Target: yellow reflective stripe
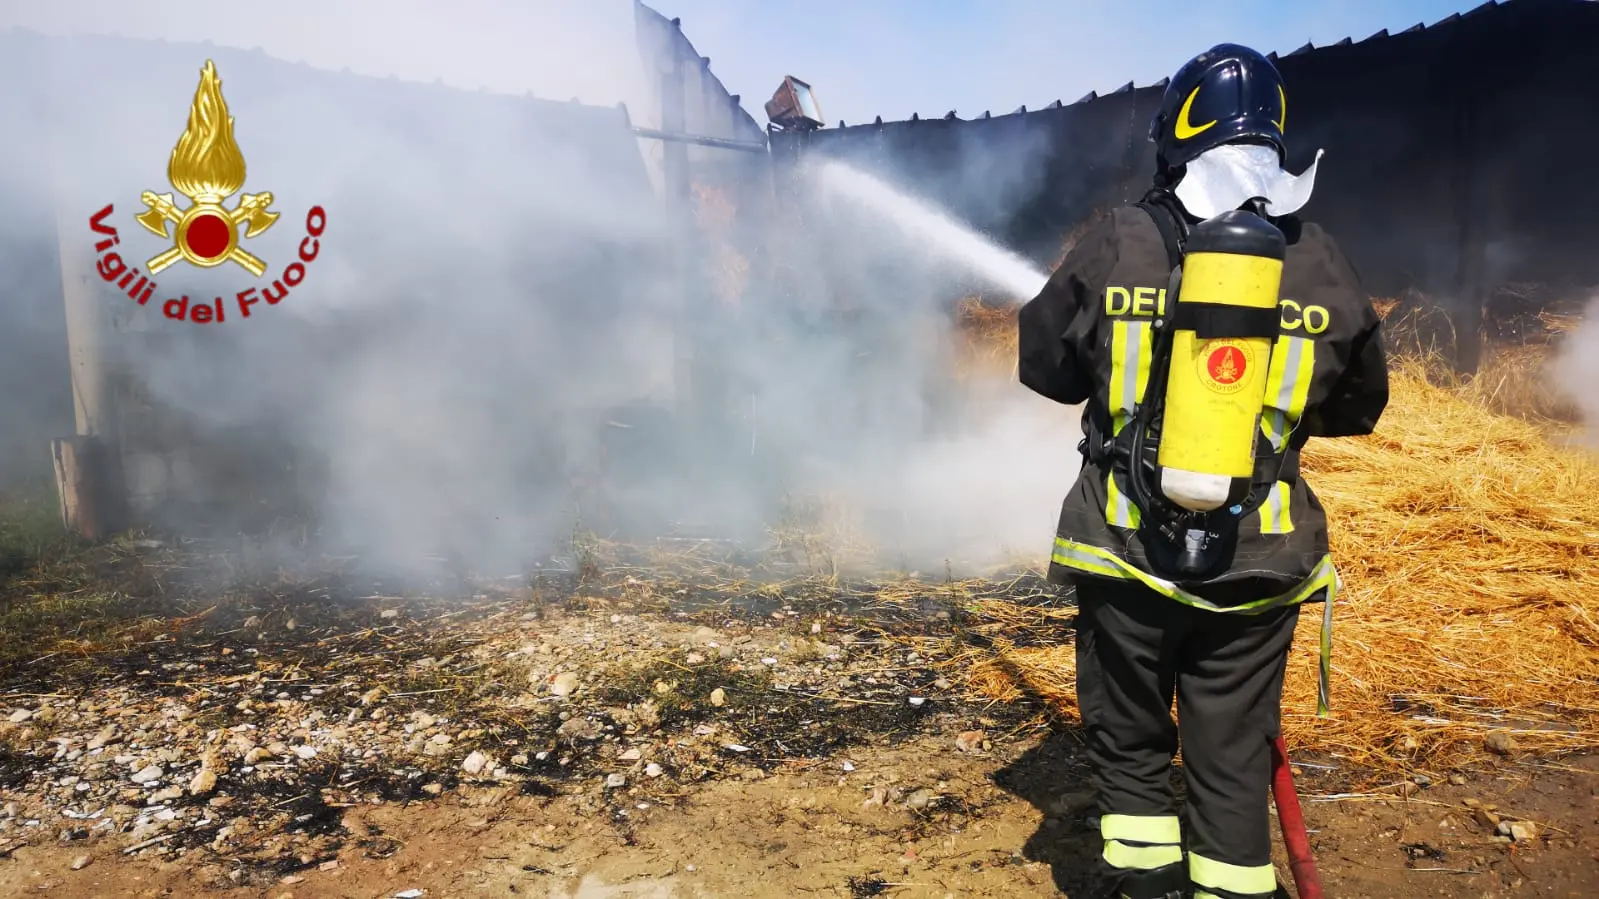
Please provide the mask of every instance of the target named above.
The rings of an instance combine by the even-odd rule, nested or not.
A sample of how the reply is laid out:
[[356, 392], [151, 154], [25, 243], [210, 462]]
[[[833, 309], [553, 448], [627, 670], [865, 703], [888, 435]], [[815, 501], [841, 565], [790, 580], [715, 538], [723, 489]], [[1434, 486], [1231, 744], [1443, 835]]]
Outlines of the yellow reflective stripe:
[[1120, 527], [1132, 529], [1138, 528], [1140, 523], [1140, 511], [1128, 497], [1121, 492], [1111, 471], [1105, 471], [1107, 501], [1106, 506], [1106, 519], [1108, 523]]
[[1294, 530], [1291, 514], [1290, 503], [1291, 488], [1287, 482], [1277, 481], [1272, 486], [1265, 501], [1258, 510], [1260, 515], [1260, 529], [1262, 534], [1288, 534]]
[[1302, 602], [1320, 589], [1330, 589], [1337, 575], [1329, 556], [1323, 556], [1309, 575], [1298, 585], [1286, 593], [1234, 606], [1220, 606], [1182, 589], [1172, 582], [1143, 571], [1107, 550], [1057, 536], [1052, 559], [1056, 564], [1102, 576], [1138, 581], [1156, 592], [1187, 605], [1212, 611], [1240, 614], [1258, 614], [1269, 610]]
[[1280, 450], [1304, 411], [1314, 371], [1315, 342], [1307, 338], [1283, 335], [1279, 337], [1274, 347], [1266, 381], [1261, 427], [1274, 449]]
[[1150, 870], [1180, 863], [1182, 859], [1182, 848], [1177, 845], [1163, 845], [1137, 846], [1110, 839], [1104, 843], [1103, 857], [1106, 863], [1115, 868], [1124, 869]]
[[[1304, 411], [1314, 371], [1315, 342], [1307, 338], [1283, 335], [1278, 338], [1273, 350], [1264, 392], [1261, 428], [1274, 450], [1282, 450]], [[1272, 486], [1265, 503], [1258, 510], [1261, 533], [1275, 535], [1292, 533], [1294, 529], [1290, 506], [1291, 487], [1283, 481]]]
[[1126, 841], [1148, 844], [1177, 844], [1181, 843], [1180, 819], [1174, 815], [1145, 816], [1118, 814], [1102, 815], [1100, 822], [1100, 836], [1107, 841]]
[[1147, 321], [1114, 320], [1112, 324], [1111, 375], [1107, 390], [1107, 409], [1111, 416], [1113, 436], [1119, 432], [1142, 397], [1147, 385], [1151, 360], [1151, 323]]
[[1274, 609], [1302, 603], [1321, 590], [1326, 590], [1319, 650], [1317, 717], [1330, 717], [1330, 661], [1332, 645], [1332, 606], [1341, 587], [1341, 580], [1329, 556], [1324, 556], [1301, 583], [1286, 593], [1231, 607], [1219, 606], [1183, 590], [1171, 582], [1142, 571], [1109, 551], [1057, 536], [1052, 557], [1052, 563], [1096, 576], [1140, 582], [1156, 592], [1184, 604], [1210, 611], [1238, 614], [1258, 614]]
[[[1112, 325], [1111, 374], [1107, 390], [1107, 407], [1111, 420], [1113, 437], [1125, 426], [1137, 404], [1141, 401], [1147, 386], [1151, 362], [1152, 328], [1148, 321], [1113, 320]], [[1136, 529], [1140, 524], [1139, 510], [1119, 489], [1113, 476], [1106, 471], [1106, 521], [1114, 526]]]
[[1333, 620], [1333, 606], [1341, 586], [1341, 579], [1335, 576], [1333, 584], [1329, 587], [1324, 602], [1323, 617], [1319, 640], [1317, 718], [1330, 718], [1330, 664], [1332, 648]]
[[1203, 890], [1198, 890], [1193, 895], [1193, 899], [1223, 899], [1216, 894]]
[[1272, 865], [1248, 866], [1235, 865], [1210, 859], [1196, 853], [1189, 853], [1189, 877], [1196, 887], [1224, 890], [1241, 894], [1272, 894], [1277, 888], [1277, 879]]

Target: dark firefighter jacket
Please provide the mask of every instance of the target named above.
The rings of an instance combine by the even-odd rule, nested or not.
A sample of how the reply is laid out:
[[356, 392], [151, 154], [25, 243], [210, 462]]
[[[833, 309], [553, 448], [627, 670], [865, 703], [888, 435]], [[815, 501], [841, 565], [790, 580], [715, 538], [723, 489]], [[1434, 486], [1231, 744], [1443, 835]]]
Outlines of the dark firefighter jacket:
[[[1218, 610], [1242, 612], [1330, 597], [1338, 582], [1329, 555], [1325, 512], [1309, 486], [1297, 476], [1297, 451], [1308, 438], [1370, 434], [1388, 400], [1388, 378], [1379, 318], [1335, 241], [1314, 224], [1294, 222], [1282, 228], [1290, 241], [1280, 289], [1280, 331], [1271, 356], [1261, 428], [1272, 448], [1288, 447], [1293, 461], [1265, 493], [1265, 501], [1240, 521], [1236, 549], [1228, 569], [1205, 580], [1177, 582], [1152, 573], [1139, 511], [1128, 498], [1124, 474], [1110, 475], [1111, 463], [1087, 461], [1062, 507], [1049, 577], [1064, 584], [1069, 574], [1136, 580], [1178, 601]], [[1172, 265], [1158, 227], [1145, 209], [1128, 205], [1103, 216], [1085, 233], [1037, 297], [1025, 305], [1019, 315], [1019, 378], [1029, 389], [1065, 405], [1085, 404], [1085, 434], [1095, 416], [1113, 434], [1120, 431], [1148, 385], [1153, 320], [1177, 299], [1165, 296]]]

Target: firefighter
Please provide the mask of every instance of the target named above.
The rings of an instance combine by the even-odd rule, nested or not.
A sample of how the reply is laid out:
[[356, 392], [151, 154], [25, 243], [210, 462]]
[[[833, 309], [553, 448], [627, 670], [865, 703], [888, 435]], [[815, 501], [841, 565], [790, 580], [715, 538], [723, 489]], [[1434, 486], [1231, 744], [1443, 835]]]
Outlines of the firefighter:
[[[1323, 602], [1328, 616], [1338, 580], [1330, 561], [1325, 511], [1298, 472], [1299, 452], [1309, 438], [1369, 434], [1387, 403], [1388, 377], [1379, 319], [1347, 260], [1324, 230], [1293, 215], [1310, 199], [1316, 164], [1298, 177], [1284, 171], [1287, 93], [1273, 62], [1246, 47], [1224, 43], [1190, 60], [1172, 78], [1150, 129], [1158, 160], [1152, 188], [1139, 203], [1114, 209], [1091, 226], [1019, 318], [1019, 378], [1029, 389], [1065, 405], [1083, 404], [1083, 465], [1061, 513], [1048, 577], [1077, 593], [1077, 689], [1101, 813], [1102, 860], [1112, 897], [1230, 899], [1273, 896], [1278, 887], [1270, 862], [1268, 794], [1287, 654], [1302, 603]], [[1172, 367], [1172, 340], [1188, 238], [1219, 214], [1231, 227], [1266, 222], [1281, 235], [1280, 280], [1257, 314], [1234, 318], [1270, 330], [1259, 342], [1271, 351], [1247, 397], [1260, 389], [1258, 413], [1247, 417], [1246, 470], [1229, 504], [1204, 513], [1182, 508], [1161, 494], [1159, 405]], [[1185, 815], [1178, 818], [1170, 767], [1181, 742], [1187, 798]], [[1214, 378], [1237, 378], [1244, 367], [1228, 354]]]

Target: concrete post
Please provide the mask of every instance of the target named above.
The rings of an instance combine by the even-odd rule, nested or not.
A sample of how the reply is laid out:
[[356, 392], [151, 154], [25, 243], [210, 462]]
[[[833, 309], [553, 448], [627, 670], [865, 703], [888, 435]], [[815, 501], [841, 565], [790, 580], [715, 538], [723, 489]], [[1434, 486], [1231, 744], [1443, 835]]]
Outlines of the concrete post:
[[[95, 267], [94, 242], [89, 220], [98, 208], [75, 191], [67, 162], [73, 158], [72, 122], [57, 122], [50, 157], [61, 286], [76, 434], [52, 441], [52, 454], [63, 522], [70, 532], [90, 540], [102, 540], [125, 526], [127, 505], [122, 476], [116, 413], [108, 364], [111, 327], [106, 297], [101, 293]], [[76, 102], [54, 104], [54, 110], [70, 110], [80, 108]]]

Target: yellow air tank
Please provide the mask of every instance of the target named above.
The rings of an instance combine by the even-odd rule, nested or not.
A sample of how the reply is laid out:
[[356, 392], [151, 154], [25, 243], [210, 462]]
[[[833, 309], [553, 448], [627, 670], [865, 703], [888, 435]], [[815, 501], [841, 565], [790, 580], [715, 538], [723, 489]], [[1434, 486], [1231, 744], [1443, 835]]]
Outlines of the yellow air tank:
[[1278, 297], [1287, 241], [1273, 224], [1247, 211], [1230, 211], [1194, 226], [1185, 251], [1178, 299], [1173, 313], [1169, 369], [1157, 459], [1162, 493], [1174, 503], [1201, 513], [1243, 501], [1253, 474], [1266, 377], [1279, 324]]

